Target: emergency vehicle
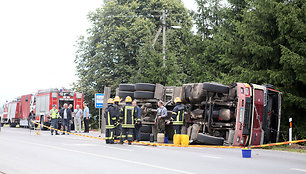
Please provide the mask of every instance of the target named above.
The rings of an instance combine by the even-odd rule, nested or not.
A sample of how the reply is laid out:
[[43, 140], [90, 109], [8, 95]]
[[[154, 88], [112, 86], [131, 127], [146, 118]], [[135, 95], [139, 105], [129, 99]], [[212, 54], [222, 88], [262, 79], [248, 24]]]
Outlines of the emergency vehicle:
[[52, 105], [57, 105], [57, 108], [60, 109], [63, 107], [64, 103], [72, 104], [73, 110], [78, 104], [82, 110], [83, 108], [83, 94], [66, 89], [61, 89], [51, 88], [53, 89], [39, 90], [36, 93], [24, 95], [14, 101], [3, 104], [3, 112], [1, 120], [1, 124], [8, 124], [12, 127], [16, 127], [16, 125], [27, 126], [31, 128], [34, 126], [31, 121], [34, 121], [43, 125], [50, 126], [51, 122], [50, 118], [48, 116], [49, 112], [52, 108]]
[[51, 124], [51, 119], [48, 115], [50, 110], [51, 110], [53, 105], [56, 105], [59, 110], [63, 107], [64, 103], [71, 104], [72, 104], [74, 110], [77, 104], [78, 105], [79, 105], [82, 110], [83, 108], [83, 94], [81, 93], [70, 91], [72, 90], [63, 89], [57, 90], [59, 89], [48, 89], [46, 90], [39, 90], [37, 94], [36, 95], [36, 102], [35, 121], [38, 122], [43, 125], [50, 126]]
[[19, 98], [16, 100], [5, 104], [3, 110], [4, 108], [4, 113], [1, 122], [5, 124], [9, 124], [11, 128], [12, 127], [16, 127], [17, 124], [19, 124], [20, 114], [20, 104], [21, 106], [20, 98]]

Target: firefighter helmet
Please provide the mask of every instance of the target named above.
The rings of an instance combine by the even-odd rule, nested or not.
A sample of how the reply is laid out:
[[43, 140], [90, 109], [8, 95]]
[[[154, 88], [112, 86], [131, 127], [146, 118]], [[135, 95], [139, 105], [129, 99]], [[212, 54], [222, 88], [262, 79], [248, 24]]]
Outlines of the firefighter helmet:
[[127, 96], [125, 100], [125, 102], [132, 102], [132, 98], [129, 96]]
[[175, 103], [182, 102], [181, 98], [180, 97], [176, 97], [174, 100]]
[[114, 101], [115, 102], [120, 102], [120, 97], [119, 96], [115, 96]]
[[114, 102], [115, 101], [111, 98], [109, 98], [107, 102], [109, 104], [113, 104]]

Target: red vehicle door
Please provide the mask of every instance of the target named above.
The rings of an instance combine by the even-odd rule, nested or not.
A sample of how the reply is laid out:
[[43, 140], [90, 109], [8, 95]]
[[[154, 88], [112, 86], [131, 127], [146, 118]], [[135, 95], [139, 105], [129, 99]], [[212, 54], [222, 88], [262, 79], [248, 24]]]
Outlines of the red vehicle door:
[[263, 135], [262, 126], [263, 114], [264, 96], [264, 87], [262, 86], [257, 85], [253, 85], [253, 101], [252, 120], [252, 130], [251, 141], [251, 145], [257, 145], [261, 144]]

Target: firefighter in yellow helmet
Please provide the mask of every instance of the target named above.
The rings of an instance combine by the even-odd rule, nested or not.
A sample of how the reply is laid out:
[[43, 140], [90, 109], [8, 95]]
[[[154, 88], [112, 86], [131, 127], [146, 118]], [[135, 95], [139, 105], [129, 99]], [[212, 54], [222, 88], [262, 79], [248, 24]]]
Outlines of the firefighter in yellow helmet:
[[172, 121], [175, 133], [176, 134], [181, 134], [181, 130], [184, 123], [184, 115], [186, 108], [186, 107], [182, 102], [181, 98], [177, 97], [174, 100], [174, 102], [176, 105], [173, 110], [171, 120]]
[[128, 140], [128, 144], [131, 145], [131, 143], [133, 140], [133, 134], [135, 126], [135, 117], [137, 117], [135, 113], [136, 113], [135, 105], [134, 107], [132, 104], [132, 98], [129, 96], [127, 96], [125, 100], [126, 104], [121, 110], [122, 124], [122, 131], [120, 141], [120, 142], [122, 145], [124, 140]]
[[115, 110], [116, 120], [114, 132], [114, 138], [115, 140], [119, 140], [120, 139], [121, 131], [121, 126], [120, 113], [121, 109], [119, 105], [119, 104], [121, 100], [119, 96], [115, 96], [114, 100], [114, 104], [113, 105]]
[[115, 110], [113, 104], [114, 104], [114, 100], [111, 98], [107, 101], [108, 105], [106, 109], [104, 114], [106, 127], [105, 140], [106, 138], [106, 144], [113, 144], [114, 142], [114, 131], [116, 120]]

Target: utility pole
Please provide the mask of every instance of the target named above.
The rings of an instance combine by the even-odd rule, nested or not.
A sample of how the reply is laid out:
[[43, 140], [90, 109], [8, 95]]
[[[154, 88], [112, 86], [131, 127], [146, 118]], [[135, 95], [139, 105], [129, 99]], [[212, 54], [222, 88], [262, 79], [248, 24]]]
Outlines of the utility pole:
[[162, 18], [163, 34], [163, 52], [162, 50], [163, 56], [163, 67], [166, 67], [166, 10], [163, 10]]
[[[105, 123], [105, 120], [104, 115], [105, 109], [107, 106], [107, 102], [110, 97], [111, 93], [111, 87], [104, 87], [104, 99], [103, 104], [101, 122], [103, 122], [99, 124], [101, 124], [101, 133], [105, 133], [105, 125], [106, 127]], [[100, 113], [100, 110], [99, 111]]]

